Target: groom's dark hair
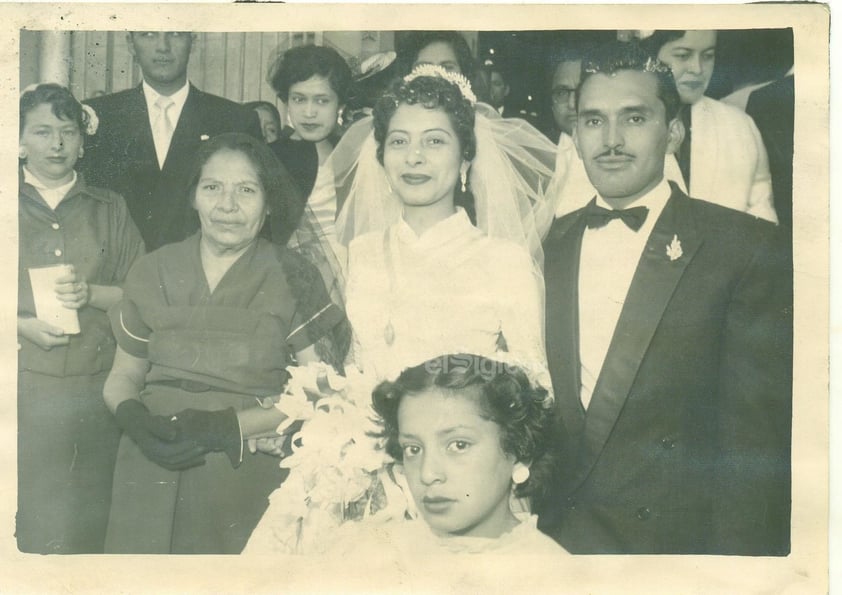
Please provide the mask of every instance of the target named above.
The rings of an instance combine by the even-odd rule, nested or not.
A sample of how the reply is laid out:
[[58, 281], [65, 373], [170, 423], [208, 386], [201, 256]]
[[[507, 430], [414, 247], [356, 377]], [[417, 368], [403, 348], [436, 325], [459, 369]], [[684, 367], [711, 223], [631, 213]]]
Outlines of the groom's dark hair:
[[581, 90], [588, 78], [597, 74], [612, 75], [618, 72], [626, 70], [651, 73], [657, 78], [657, 95], [664, 105], [667, 122], [673, 120], [678, 114], [681, 103], [671, 68], [644, 49], [638, 41], [629, 42], [613, 41], [595, 47], [586, 55], [582, 62], [580, 83], [576, 92], [576, 102], [578, 106]]

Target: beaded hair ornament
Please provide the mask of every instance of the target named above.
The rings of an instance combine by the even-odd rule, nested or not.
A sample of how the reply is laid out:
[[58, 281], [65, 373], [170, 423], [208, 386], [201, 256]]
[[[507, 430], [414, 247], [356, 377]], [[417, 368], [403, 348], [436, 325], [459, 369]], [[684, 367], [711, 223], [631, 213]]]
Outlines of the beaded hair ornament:
[[[642, 68], [635, 68], [633, 69], [654, 74], [671, 74], [672, 70], [668, 65], [656, 58], [649, 57]], [[583, 72], [590, 74], [598, 74], [603, 73], [603, 69], [591, 62], [587, 62], [583, 68]], [[613, 74], [618, 70], [623, 69], [621, 64], [612, 64], [610, 69], [606, 74]]]
[[441, 78], [457, 86], [462, 96], [473, 106], [476, 104], [477, 100], [476, 96], [473, 92], [469, 81], [464, 75], [446, 70], [442, 66], [431, 64], [420, 64], [414, 68], [412, 72], [403, 78], [404, 83], [409, 83], [419, 77], [436, 77]]

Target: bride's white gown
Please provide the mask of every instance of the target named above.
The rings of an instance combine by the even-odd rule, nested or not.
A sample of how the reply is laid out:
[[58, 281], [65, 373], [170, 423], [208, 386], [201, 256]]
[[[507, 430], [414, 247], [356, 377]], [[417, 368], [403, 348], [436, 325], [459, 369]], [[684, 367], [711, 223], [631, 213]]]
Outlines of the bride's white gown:
[[521, 363], [529, 367], [533, 376], [548, 387], [543, 337], [543, 286], [530, 257], [524, 248], [505, 240], [490, 238], [471, 224], [465, 212], [459, 209], [456, 213], [427, 230], [419, 237], [402, 219], [384, 232], [369, 233], [356, 238], [349, 247], [349, 258], [346, 311], [355, 335], [355, 363], [366, 373], [372, 373], [380, 379], [393, 379], [405, 368], [446, 353], [473, 353], [492, 357], [503, 345]]

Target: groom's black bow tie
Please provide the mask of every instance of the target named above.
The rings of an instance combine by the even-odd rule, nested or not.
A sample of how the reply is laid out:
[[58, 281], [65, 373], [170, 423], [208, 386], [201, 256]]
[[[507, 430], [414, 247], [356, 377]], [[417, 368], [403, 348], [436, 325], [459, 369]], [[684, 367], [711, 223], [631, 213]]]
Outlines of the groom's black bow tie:
[[638, 231], [645, 221], [648, 214], [648, 208], [643, 206], [634, 207], [620, 210], [607, 209], [597, 205], [594, 201], [587, 207], [586, 218], [587, 228], [600, 228], [606, 225], [613, 219], [621, 219], [628, 227], [634, 231]]

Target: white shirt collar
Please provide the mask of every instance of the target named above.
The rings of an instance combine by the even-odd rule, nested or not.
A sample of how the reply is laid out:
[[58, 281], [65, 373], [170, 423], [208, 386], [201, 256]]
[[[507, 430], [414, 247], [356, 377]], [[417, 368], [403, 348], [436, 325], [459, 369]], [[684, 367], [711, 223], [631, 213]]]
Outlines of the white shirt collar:
[[54, 210], [66, 196], [77, 181], [77, 172], [73, 170], [72, 179], [67, 183], [61, 186], [53, 188], [48, 187], [33, 173], [24, 165], [23, 170], [24, 182], [33, 186], [52, 209]]
[[[177, 123], [188, 96], [190, 87], [188, 80], [183, 87], [168, 97], [173, 101], [173, 107], [169, 110], [170, 121], [173, 123], [173, 127]], [[151, 124], [155, 114], [155, 103], [161, 95], [155, 90], [144, 80], [142, 86], [143, 91]]]

